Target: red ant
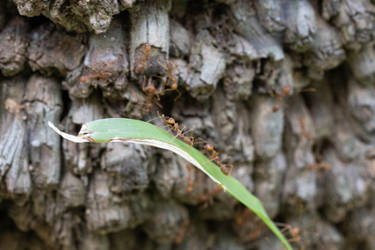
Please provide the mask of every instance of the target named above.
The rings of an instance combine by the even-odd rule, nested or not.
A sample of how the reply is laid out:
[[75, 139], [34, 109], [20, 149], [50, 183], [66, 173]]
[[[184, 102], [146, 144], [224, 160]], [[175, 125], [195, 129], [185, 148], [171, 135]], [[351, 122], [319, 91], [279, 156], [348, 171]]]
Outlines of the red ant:
[[165, 90], [168, 91], [177, 91], [178, 95], [177, 96], [174, 100], [175, 101], [181, 97], [181, 93], [178, 89], [177, 79], [176, 78], [173, 71], [174, 71], [174, 69], [173, 64], [169, 61], [167, 61], [166, 69], [168, 73], [168, 78], [171, 82], [170, 89]]
[[142, 45], [141, 51], [143, 51], [143, 57], [139, 63], [137, 63], [137, 65], [135, 69], [135, 73], [138, 74], [143, 73], [146, 69], [146, 64], [149, 59], [150, 53], [152, 48], [150, 44], [147, 43]]
[[203, 202], [204, 203], [202, 208], [206, 208], [208, 205], [213, 203], [213, 201], [212, 196], [216, 193], [223, 190], [222, 186], [220, 185], [218, 185], [218, 187], [210, 191], [205, 194], [201, 195], [198, 199], [199, 202]]
[[147, 95], [146, 100], [146, 111], [150, 111], [152, 107], [152, 103], [154, 99], [155, 95], [157, 99], [155, 103], [160, 107], [162, 106], [157, 102], [160, 101], [159, 93], [152, 82], [152, 78], [150, 77], [148, 80], [148, 81], [147, 85], [142, 87], [143, 93], [144, 91]]
[[221, 170], [223, 173], [223, 174], [227, 175], [231, 175], [231, 173], [233, 169], [234, 166], [232, 164], [228, 164], [218, 163], [219, 167], [220, 165]]
[[282, 92], [278, 97], [277, 104], [276, 104], [272, 107], [272, 111], [275, 112], [277, 112], [280, 108], [281, 103], [282, 103], [284, 98], [290, 93], [291, 89], [292, 88], [288, 85], [287, 85], [283, 87]]
[[292, 225], [281, 223], [275, 223], [279, 226], [284, 227], [281, 230], [281, 232], [288, 232], [288, 233], [291, 237], [292, 238], [287, 240], [291, 243], [293, 243], [294, 242], [298, 244], [301, 244], [301, 237], [300, 233], [301, 231], [299, 227], [293, 227]]
[[111, 73], [107, 73], [103, 72], [105, 73], [93, 73], [83, 76], [80, 77], [80, 82], [84, 83], [88, 83], [90, 80], [95, 79], [106, 79], [110, 77], [111, 77], [112, 74]]
[[319, 171], [328, 171], [332, 170], [332, 165], [327, 163], [318, 163], [316, 164], [308, 165], [308, 168], [311, 169]]
[[181, 227], [178, 232], [177, 236], [176, 236], [174, 241], [176, 244], [180, 244], [183, 240], [190, 223], [189, 219], [187, 217], [183, 222], [182, 226]]
[[208, 144], [207, 143], [204, 147], [204, 149], [211, 153], [210, 158], [210, 160], [214, 161], [217, 165], [218, 164], [222, 172], [226, 175], [230, 175], [233, 168], [233, 165], [231, 164], [225, 164], [220, 161], [218, 153], [214, 148], [212, 145]]
[[301, 135], [307, 139], [308, 140], [312, 139], [311, 138], [311, 136], [306, 130], [306, 128], [304, 120], [301, 118], [299, 118], [299, 122], [301, 129]]
[[218, 161], [219, 159], [217, 151], [215, 151], [213, 146], [209, 144], [206, 144], [204, 147], [204, 149], [208, 151], [209, 152], [211, 152], [210, 160], [214, 160], [216, 163], [217, 159]]
[[174, 137], [179, 137], [183, 139], [185, 143], [190, 144], [188, 145], [193, 146], [195, 141], [194, 137], [190, 136], [185, 136], [184, 133], [187, 133], [180, 129], [180, 128], [178, 123], [171, 117], [167, 119], [164, 115], [160, 115], [162, 116], [159, 116], [164, 123], [173, 131], [176, 132], [176, 136]]

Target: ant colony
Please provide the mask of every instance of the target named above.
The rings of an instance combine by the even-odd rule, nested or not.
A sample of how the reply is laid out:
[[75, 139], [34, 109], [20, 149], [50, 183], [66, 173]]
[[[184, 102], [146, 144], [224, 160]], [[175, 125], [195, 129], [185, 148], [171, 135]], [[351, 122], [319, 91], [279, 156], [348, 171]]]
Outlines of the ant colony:
[[[145, 43], [138, 48], [135, 53], [134, 73], [135, 73], [142, 87], [142, 90], [145, 95], [144, 110], [146, 114], [154, 110], [162, 109], [163, 107], [160, 103], [161, 97], [170, 92], [175, 92], [176, 94], [175, 101], [181, 97], [181, 93], [178, 89], [178, 82], [175, 73], [175, 66], [171, 61], [164, 58], [158, 49], [147, 43]], [[191, 135], [191, 131], [181, 127], [177, 121], [172, 117], [161, 115], [157, 111], [157, 117], [166, 129], [167, 128], [174, 134], [175, 138], [180, 139], [192, 147], [195, 147], [208, 157], [210, 161], [219, 166], [223, 174], [227, 175], [231, 175], [233, 164], [224, 163], [220, 158], [218, 151], [210, 144], [199, 138], [195, 138]], [[193, 191], [193, 187], [194, 181], [192, 177], [193, 173], [193, 169], [192, 165], [187, 165], [188, 177], [188, 182], [186, 191], [189, 193]], [[201, 202], [205, 202], [215, 193], [223, 189], [219, 186], [218, 188], [211, 191], [199, 198]]]

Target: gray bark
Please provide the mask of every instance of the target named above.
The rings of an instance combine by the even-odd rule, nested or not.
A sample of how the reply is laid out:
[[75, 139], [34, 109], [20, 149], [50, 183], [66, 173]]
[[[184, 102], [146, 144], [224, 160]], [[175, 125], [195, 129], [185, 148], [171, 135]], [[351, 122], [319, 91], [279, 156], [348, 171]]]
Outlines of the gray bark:
[[[152, 148], [121, 144], [74, 144], [63, 140], [46, 126], [50, 120], [72, 134], [84, 123], [106, 117], [125, 117], [147, 120], [165, 128], [156, 112], [172, 116], [196, 137], [196, 146], [202, 148], [202, 141], [211, 143], [219, 153], [221, 159], [234, 165], [232, 175], [260, 198], [271, 217], [279, 222], [297, 249], [375, 249], [375, 151], [375, 69], [375, 2], [368, 0], [290, 0], [219, 0], [211, 1], [163, 0], [59, 1], [37, 0], [9, 0], [0, 2], [0, 179], [0, 249], [73, 249], [224, 249], [283, 249], [281, 244], [267, 229], [263, 223], [228, 194], [222, 191], [204, 174], [173, 154]], [[146, 88], [148, 83], [155, 85], [156, 95], [151, 95]], [[289, 228], [298, 228], [300, 234], [292, 236]], [[175, 77], [178, 90], [171, 88]]]

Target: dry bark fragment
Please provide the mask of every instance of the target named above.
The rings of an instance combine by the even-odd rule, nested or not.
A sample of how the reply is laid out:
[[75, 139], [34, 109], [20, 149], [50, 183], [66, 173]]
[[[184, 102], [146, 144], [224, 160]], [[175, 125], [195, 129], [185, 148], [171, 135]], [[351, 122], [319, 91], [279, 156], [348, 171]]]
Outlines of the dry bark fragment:
[[86, 99], [73, 99], [72, 107], [70, 111], [70, 114], [72, 118], [73, 123], [82, 125], [88, 122], [99, 119], [103, 118], [103, 108], [101, 104], [100, 106], [100, 100], [98, 96], [99, 95], [93, 95]]
[[78, 36], [73, 36], [61, 31], [57, 30], [53, 24], [43, 24], [32, 32], [30, 46], [28, 49], [28, 56], [29, 64], [33, 71], [40, 71], [45, 74], [50, 75], [55, 72], [65, 76], [69, 70], [70, 71], [78, 67], [86, 51], [86, 49], [81, 40]]
[[14, 1], [17, 6], [18, 10], [21, 15], [24, 15], [30, 17], [40, 15], [43, 10], [47, 9], [49, 5], [49, 1], [47, 0], [33, 0], [29, 1], [19, 0], [14, 0]]
[[[105, 34], [95, 35], [91, 35], [89, 39], [89, 47], [84, 59], [82, 67], [76, 69], [81, 74], [69, 73], [72, 76], [67, 83], [72, 89], [72, 84], [77, 85], [86, 85], [95, 87], [100, 86], [104, 91], [104, 97], [113, 99], [119, 96], [118, 92], [126, 88], [127, 84], [126, 76], [129, 70], [128, 67], [128, 57], [126, 49], [126, 37], [124, 29], [120, 22], [117, 20], [112, 23], [110, 28]], [[74, 92], [70, 93], [80, 98], [80, 95]]]
[[56, 123], [59, 121], [62, 110], [62, 104], [61, 93], [59, 90], [59, 85], [54, 79], [42, 77], [34, 74], [29, 80], [26, 87], [25, 102], [26, 111], [28, 115], [27, 124], [30, 144], [30, 156], [33, 180], [37, 187], [46, 188], [56, 187], [60, 181], [61, 164], [60, 151], [60, 137], [54, 133], [46, 126], [46, 122], [49, 121]]
[[351, 81], [350, 86], [350, 92], [348, 98], [348, 102], [349, 110], [351, 114], [357, 121], [362, 129], [368, 134], [372, 134], [375, 129], [375, 119], [374, 115], [375, 109], [375, 89], [371, 86], [362, 86], [354, 81]]
[[22, 18], [18, 17], [14, 17], [7, 25], [0, 34], [0, 69], [3, 75], [7, 76], [11, 76], [15, 75], [24, 69], [25, 64], [26, 60], [26, 52], [28, 45], [30, 39], [27, 32], [29, 28], [29, 24]]
[[116, 232], [129, 227], [129, 222], [131, 218], [131, 212], [130, 208], [128, 204], [123, 202], [116, 202], [114, 195], [111, 194], [109, 179], [108, 174], [102, 172], [96, 171], [91, 181], [88, 196], [86, 202], [86, 215], [87, 225], [89, 230], [95, 232], [102, 234], [106, 234], [110, 232]]
[[317, 83], [313, 85], [316, 90], [315, 92], [306, 93], [308, 102], [310, 103], [310, 113], [314, 122], [315, 130], [315, 136], [317, 140], [321, 140], [329, 137], [333, 133], [334, 129], [331, 124], [334, 124], [334, 102], [331, 90], [329, 87], [328, 82], [323, 81], [325, 82]]
[[257, 156], [263, 159], [275, 157], [281, 149], [282, 137], [284, 126], [284, 115], [282, 111], [274, 112], [272, 110], [274, 103], [271, 99], [263, 97], [257, 97], [254, 103], [254, 107], [252, 119], [254, 122], [251, 129], [252, 137], [254, 138], [255, 152]]
[[284, 53], [280, 46], [272, 36], [266, 32], [256, 17], [256, 13], [250, 2], [242, 0], [237, 1], [230, 1], [231, 9], [233, 17], [233, 24], [236, 31], [248, 40], [257, 53], [253, 59], [257, 59], [271, 57], [276, 61], [280, 60], [284, 58]]
[[1, 122], [0, 133], [0, 175], [2, 180], [9, 195], [20, 195], [19, 198], [26, 197], [31, 193], [32, 184], [29, 171], [26, 139], [27, 134], [26, 125], [24, 121], [25, 117], [22, 104], [25, 87], [25, 80], [21, 78], [17, 78], [1, 82], [1, 96], [0, 100], [4, 104], [0, 106], [0, 118]]
[[315, 158], [312, 151], [313, 141], [315, 134], [315, 130], [313, 122], [305, 104], [303, 100], [300, 96], [293, 96], [287, 104], [286, 115], [287, 119], [286, 128], [286, 138], [289, 138], [284, 142], [287, 147], [288, 167], [285, 179], [284, 193], [283, 193], [285, 202], [290, 202], [290, 206], [297, 206], [301, 204], [306, 205], [308, 209], [314, 210], [317, 205], [318, 186], [317, 188], [317, 172], [308, 167], [315, 163]]
[[333, 150], [326, 150], [324, 154], [324, 161], [332, 165], [332, 169], [326, 177], [325, 183], [325, 203], [324, 210], [325, 214], [329, 220], [335, 223], [344, 220], [349, 209], [363, 205], [367, 201], [368, 197], [369, 180], [364, 174], [366, 169], [364, 165], [358, 162], [354, 163], [344, 163], [339, 159]]
[[344, 43], [350, 48], [354, 49], [358, 49], [364, 44], [369, 42], [374, 39], [375, 34], [374, 29], [375, 18], [374, 17], [375, 9], [374, 5], [367, 0], [350, 1], [350, 0], [339, 1], [333, 0], [324, 0], [322, 6], [323, 4], [323, 16], [328, 19], [332, 17], [332, 22], [336, 27], [340, 29], [342, 35]]
[[359, 81], [364, 84], [372, 84], [375, 80], [375, 52], [373, 48], [373, 46], [370, 42], [370, 44], [362, 47], [361, 50], [357, 51], [353, 51], [350, 55], [349, 64], [355, 78]]
[[85, 194], [86, 192], [85, 187], [82, 181], [78, 178], [68, 171], [67, 171], [62, 178], [59, 190], [59, 194], [60, 194], [63, 201], [64, 205], [66, 208], [82, 206], [85, 204]]
[[279, 211], [280, 203], [280, 190], [282, 187], [283, 175], [287, 167], [287, 163], [285, 157], [281, 152], [273, 158], [265, 161], [259, 162], [254, 166], [255, 178], [254, 176], [255, 188], [255, 194], [259, 197], [263, 204], [270, 217], [272, 218], [277, 215]]
[[311, 51], [312, 52], [307, 53], [304, 63], [313, 70], [318, 71], [325, 71], [333, 68], [337, 66], [346, 59], [346, 54], [343, 47], [343, 42], [339, 34], [333, 28], [323, 21], [319, 19], [318, 26], [318, 31], [316, 34]]
[[316, 14], [314, 9], [308, 0], [294, 0], [285, 2], [272, 0], [262, 1], [257, 1], [257, 11], [259, 19], [268, 31], [276, 37], [282, 34], [284, 35], [284, 42], [292, 49], [300, 52], [305, 51], [312, 47], [314, 41], [314, 37], [317, 31]]
[[176, 237], [178, 233], [179, 229], [183, 223], [188, 217], [188, 212], [186, 208], [179, 204], [175, 202], [171, 201], [159, 201], [154, 205], [152, 215], [149, 220], [145, 222], [144, 228], [148, 236], [152, 239], [159, 243], [164, 243], [172, 242]]
[[148, 187], [149, 183], [149, 178], [148, 178], [144, 152], [143, 148], [138, 145], [129, 145], [121, 143], [114, 143], [112, 144], [108, 144], [106, 151], [102, 157], [101, 166], [104, 170], [112, 176], [110, 182], [111, 187], [111, 191], [115, 193], [129, 193], [138, 191], [142, 191]]
[[172, 56], [179, 57], [188, 55], [190, 50], [190, 40], [189, 33], [181, 24], [176, 21], [172, 19], [171, 21], [170, 19], [170, 52]]
[[[18, 0], [14, 0], [20, 14], [30, 17], [39, 15], [43, 15], [49, 18], [54, 22], [63, 26], [66, 30], [71, 31], [83, 32], [88, 31], [94, 31], [97, 33], [102, 33], [107, 30], [114, 15], [120, 13], [120, 4], [117, 0], [101, 1], [79, 1], [71, 2], [64, 0], [60, 0], [51, 2], [47, 0], [34, 0], [30, 1]], [[125, 7], [130, 7], [133, 1], [127, 0], [122, 0], [121, 3]]]

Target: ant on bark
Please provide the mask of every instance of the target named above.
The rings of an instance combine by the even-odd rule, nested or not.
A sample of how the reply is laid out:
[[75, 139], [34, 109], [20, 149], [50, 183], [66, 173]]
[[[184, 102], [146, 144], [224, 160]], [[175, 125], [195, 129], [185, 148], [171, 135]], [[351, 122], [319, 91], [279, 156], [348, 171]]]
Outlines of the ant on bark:
[[[143, 92], [147, 95], [146, 98], [145, 108], [146, 112], [149, 112], [151, 109], [153, 105], [153, 101], [161, 108], [161, 104], [159, 103], [160, 99], [160, 92], [156, 90], [155, 86], [152, 81], [152, 77], [150, 77], [146, 86], [144, 84], [142, 87]], [[154, 100], [156, 96], [156, 100], [154, 101]]]
[[308, 140], [310, 140], [312, 138], [310, 134], [310, 133], [307, 132], [306, 126], [304, 120], [301, 118], [297, 119], [299, 120], [299, 122], [301, 129], [301, 135], [307, 139]]
[[184, 132], [182, 128], [181, 130], [180, 127], [178, 123], [171, 117], [168, 118], [163, 115], [159, 115], [160, 119], [173, 131], [177, 133], [176, 134], [175, 137], [179, 137], [183, 139], [183, 141], [191, 146], [193, 146], [195, 141], [195, 138], [192, 136], [185, 136], [185, 133], [189, 132], [187, 131]]
[[[191, 146], [194, 146], [196, 143], [196, 139], [192, 136], [186, 136], [186, 133], [190, 131], [184, 131], [182, 128], [181, 130], [179, 124], [171, 117], [167, 117], [163, 115], [158, 114], [159, 118], [163, 121], [165, 125], [171, 129], [172, 131], [176, 133], [175, 137], [180, 138], [186, 143]], [[232, 170], [234, 165], [230, 164], [226, 164], [221, 161], [219, 157], [219, 154], [210, 143], [206, 143], [204, 147], [204, 151], [205, 149], [209, 154], [209, 159], [217, 164], [225, 175], [231, 175]]]
[[145, 71], [147, 66], [146, 63], [148, 62], [150, 55], [151, 49], [152, 49], [150, 44], [146, 43], [145, 44], [144, 43], [140, 49], [143, 53], [143, 57], [139, 63], [138, 62], [135, 68], [135, 72], [136, 74], [140, 74], [144, 72]]
[[81, 76], [80, 78], [80, 82], [83, 83], [87, 83], [92, 80], [95, 79], [107, 79], [111, 77], [112, 75], [113, 74], [106, 72], [102, 72], [104, 73], [91, 73], [87, 75]]
[[218, 152], [216, 151], [212, 145], [208, 144], [207, 143], [204, 147], [205, 150], [211, 154], [209, 157], [210, 157], [210, 160], [215, 162], [220, 167], [222, 172], [226, 175], [230, 175], [233, 168], [233, 165], [231, 164], [225, 164], [220, 160]]
[[185, 236], [187, 230], [190, 224], [190, 222], [188, 218], [186, 218], [183, 222], [181, 227], [178, 232], [177, 236], [176, 236], [174, 241], [176, 244], [180, 244], [183, 240]]
[[[173, 100], [175, 101], [180, 98], [182, 94], [181, 93], [178, 89], [178, 85], [177, 80], [174, 74], [174, 67], [172, 63], [173, 62], [167, 61], [166, 66], [164, 66], [168, 74], [167, 79], [167, 80], [163, 82], [165, 86], [166, 85], [171, 87], [170, 88], [165, 90], [165, 92], [170, 91], [176, 91], [178, 94], [176, 98]], [[170, 85], [169, 83], [170, 81]]]
[[[150, 111], [152, 107], [152, 101], [154, 100], [154, 96], [157, 96], [157, 101], [159, 101], [161, 96], [165, 95], [169, 91], [177, 91], [178, 95], [174, 100], [175, 101], [182, 95], [178, 88], [177, 80], [174, 74], [174, 68], [173, 64], [168, 60], [164, 66], [160, 61], [162, 59], [156, 59], [159, 57], [157, 53], [155, 56], [152, 52], [152, 47], [149, 43], [144, 43], [137, 51], [142, 54], [136, 55], [135, 72], [138, 75], [143, 75], [143, 85], [146, 85], [146, 75], [148, 78], [147, 86], [143, 87], [143, 91], [147, 94], [146, 103], [146, 111]], [[162, 85], [158, 91], [157, 91], [155, 86], [152, 82], [151, 78], [157, 78], [161, 79]], [[166, 74], [166, 80], [160, 75]], [[157, 71], [163, 71], [164, 68], [165, 72], [161, 74], [161, 73]], [[154, 60], [157, 64], [150, 62]], [[169, 88], [165, 88], [167, 85]]]
[[277, 112], [279, 110], [284, 98], [288, 95], [289, 95], [290, 91], [291, 91], [291, 87], [288, 85], [287, 85], [282, 88], [282, 92], [278, 97], [277, 104], [276, 104], [272, 107], [272, 111], [275, 112]]
[[318, 171], [328, 171], [332, 170], [332, 165], [327, 163], [315, 163], [317, 164], [313, 164], [306, 166], [310, 169], [311, 169]]
[[288, 232], [288, 233], [291, 237], [292, 238], [287, 240], [291, 243], [294, 242], [300, 245], [301, 241], [300, 228], [296, 226], [297, 227], [294, 227], [291, 225], [283, 223], [275, 223], [279, 226], [282, 227], [281, 232]]
[[198, 201], [203, 203], [202, 209], [204, 209], [208, 207], [208, 205], [213, 203], [213, 199], [212, 196], [218, 192], [223, 190], [222, 186], [220, 185], [218, 185], [218, 187], [214, 189], [211, 190], [205, 194], [201, 195], [198, 199]]

